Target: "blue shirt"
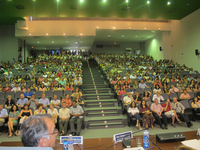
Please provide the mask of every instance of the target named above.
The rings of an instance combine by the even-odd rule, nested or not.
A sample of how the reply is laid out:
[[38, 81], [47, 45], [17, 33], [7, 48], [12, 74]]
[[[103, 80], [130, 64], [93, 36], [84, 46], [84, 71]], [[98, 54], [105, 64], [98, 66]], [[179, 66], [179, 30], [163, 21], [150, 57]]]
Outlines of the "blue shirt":
[[27, 93], [29, 92], [27, 92], [25, 93], [24, 94], [25, 97], [30, 96], [30, 97], [35, 93], [31, 92]]
[[42, 99], [43, 98], [39, 99], [39, 103], [43, 104], [44, 105], [49, 105], [49, 99], [48, 98]]
[[28, 103], [28, 99], [26, 98], [22, 99], [24, 100], [20, 99], [18, 100], [17, 103], [19, 105], [23, 105]]
[[128, 92], [134, 93], [135, 90], [134, 89], [130, 90], [132, 89], [127, 89], [127, 93]]
[[8, 113], [6, 109], [4, 107], [0, 112], [0, 117], [2, 117], [8, 115]]

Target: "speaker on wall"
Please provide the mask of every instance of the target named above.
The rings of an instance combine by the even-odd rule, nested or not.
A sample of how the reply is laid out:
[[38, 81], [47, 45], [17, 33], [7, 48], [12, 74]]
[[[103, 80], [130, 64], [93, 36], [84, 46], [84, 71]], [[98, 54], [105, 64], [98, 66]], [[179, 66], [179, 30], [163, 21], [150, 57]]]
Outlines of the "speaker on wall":
[[195, 55], [199, 55], [198, 49], [195, 50]]
[[161, 52], [163, 50], [161, 46], [160, 45], [159, 49]]

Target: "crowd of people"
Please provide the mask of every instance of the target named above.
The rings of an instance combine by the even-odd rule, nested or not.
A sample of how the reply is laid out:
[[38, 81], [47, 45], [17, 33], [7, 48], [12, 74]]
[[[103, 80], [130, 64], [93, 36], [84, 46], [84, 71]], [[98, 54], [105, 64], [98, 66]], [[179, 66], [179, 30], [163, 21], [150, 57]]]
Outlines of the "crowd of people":
[[[33, 115], [40, 114], [50, 114], [55, 124], [58, 124], [60, 135], [66, 135], [68, 128], [68, 123], [70, 126], [70, 130], [73, 135], [80, 135], [81, 129], [83, 122], [84, 109], [83, 108], [84, 102], [82, 98], [82, 65], [82, 57], [80, 56], [70, 54], [49, 56], [45, 54], [46, 55], [39, 55], [36, 59], [28, 60], [30, 62], [21, 64], [20, 62], [17, 62], [13, 59], [12, 63], [8, 62], [1, 62], [0, 66], [1, 73], [0, 94], [3, 95], [4, 93], [4, 97], [0, 99], [1, 104], [0, 105], [0, 125], [8, 124], [8, 136], [11, 137], [16, 134], [14, 130], [14, 126], [19, 123], [22, 124], [26, 120]], [[56, 91], [68, 91], [64, 96], [56, 95]], [[47, 97], [45, 93], [51, 91], [52, 95], [51, 97]], [[37, 91], [41, 91], [41, 95], [36, 95]], [[76, 121], [77, 127], [77, 132], [74, 126]], [[15, 96], [20, 93], [19, 98]]]
[[[97, 54], [92, 57], [98, 62], [98, 63], [102, 71], [113, 90], [115, 92], [120, 105], [121, 102], [123, 112], [125, 110], [130, 118], [136, 118], [136, 125], [141, 131], [141, 119], [144, 128], [151, 127], [152, 129], [155, 119], [162, 129], [168, 129], [167, 122], [167, 118], [172, 118], [171, 125], [175, 128], [175, 119], [179, 123], [185, 122], [189, 128], [192, 124], [188, 117], [188, 115], [184, 112], [185, 108], [179, 101], [186, 100], [190, 103], [192, 108], [194, 108], [194, 114], [200, 111], [200, 74], [192, 68], [189, 68], [184, 65], [181, 65], [171, 60], [155, 60], [152, 56], [134, 55], [129, 54], [125, 55], [113, 54]], [[162, 125], [160, 117], [162, 118], [164, 125]], [[169, 97], [173, 95], [174, 94], [176, 95], [170, 99]]]

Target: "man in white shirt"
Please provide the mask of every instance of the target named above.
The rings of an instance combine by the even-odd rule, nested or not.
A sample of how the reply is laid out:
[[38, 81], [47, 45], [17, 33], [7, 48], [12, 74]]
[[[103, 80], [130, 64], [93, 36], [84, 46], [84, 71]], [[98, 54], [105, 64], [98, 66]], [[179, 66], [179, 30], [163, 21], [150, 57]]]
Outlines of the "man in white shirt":
[[59, 127], [61, 137], [62, 135], [67, 133], [67, 128], [70, 116], [70, 112], [68, 108], [66, 108], [66, 104], [67, 106], [66, 102], [63, 102], [63, 108], [59, 109], [59, 119], [60, 117], [59, 122]]
[[158, 100], [159, 105], [161, 100], [164, 101], [164, 99], [162, 95], [161, 96], [160, 91], [158, 91], [156, 95], [155, 93], [152, 100], [155, 101], [155, 99], [159, 99]]
[[126, 105], [126, 106], [130, 104], [134, 101], [133, 97], [131, 96], [131, 92], [129, 92], [126, 94], [128, 95], [123, 98], [124, 105]]
[[59, 108], [60, 104], [60, 100], [57, 99], [57, 95], [54, 95], [53, 100], [51, 100], [51, 103], [53, 103], [55, 107]]
[[137, 77], [134, 72], [131, 76], [130, 74], [130, 79], [136, 79]]
[[144, 88], [148, 87], [144, 82], [144, 80], [141, 80], [141, 83], [139, 83], [139, 88], [145, 89]]
[[18, 83], [16, 83], [15, 86], [11, 91], [15, 92], [20, 91], [21, 91], [21, 88], [20, 88]]

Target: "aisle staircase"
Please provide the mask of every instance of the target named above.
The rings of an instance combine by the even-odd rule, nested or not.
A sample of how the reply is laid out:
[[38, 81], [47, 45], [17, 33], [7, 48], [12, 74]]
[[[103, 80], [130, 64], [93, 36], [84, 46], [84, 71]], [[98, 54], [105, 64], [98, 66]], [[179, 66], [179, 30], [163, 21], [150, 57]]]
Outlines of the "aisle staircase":
[[85, 104], [84, 108], [85, 114], [85, 127], [90, 129], [111, 128], [116, 128], [123, 127], [128, 124], [127, 123], [127, 117], [122, 115], [121, 107], [118, 106], [117, 99], [114, 99], [114, 93], [111, 93], [111, 89], [104, 79], [99, 70], [96, 63], [90, 63], [86, 61], [83, 61], [83, 97]]

